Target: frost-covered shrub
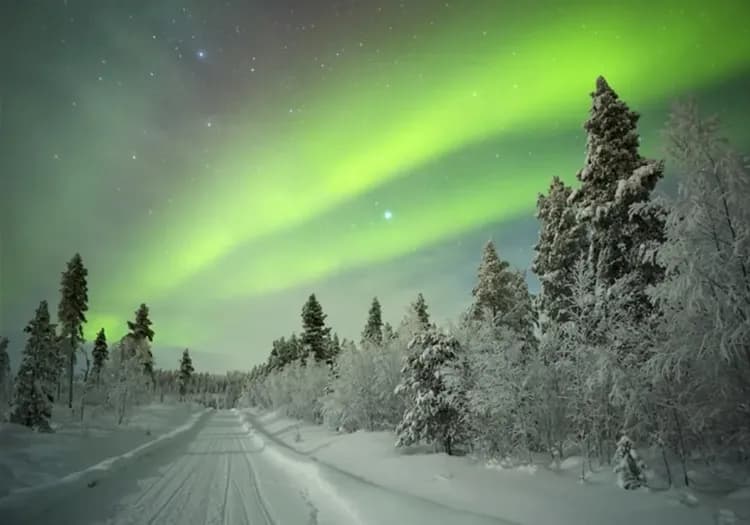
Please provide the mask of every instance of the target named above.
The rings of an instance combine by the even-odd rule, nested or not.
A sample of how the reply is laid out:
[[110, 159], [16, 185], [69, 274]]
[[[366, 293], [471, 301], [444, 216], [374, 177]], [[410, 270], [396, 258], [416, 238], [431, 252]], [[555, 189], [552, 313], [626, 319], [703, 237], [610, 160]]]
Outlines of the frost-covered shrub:
[[266, 392], [259, 396], [261, 406], [279, 411], [289, 417], [297, 418], [316, 423], [323, 423], [322, 401], [329, 379], [330, 370], [326, 364], [309, 360], [307, 362], [295, 361], [288, 364], [283, 369], [272, 372], [259, 384], [258, 388]]
[[119, 424], [123, 423], [131, 413], [134, 406], [146, 403], [150, 400], [152, 380], [150, 376], [144, 372], [144, 356], [148, 353], [146, 343], [142, 346], [130, 340], [125, 339], [112, 349], [109, 360], [102, 374], [102, 387], [106, 393], [106, 403], [108, 407], [114, 410]]
[[368, 430], [393, 429], [400, 420], [404, 410], [404, 399], [393, 391], [400, 381], [400, 370], [404, 353], [400, 338], [394, 338], [384, 344], [366, 344], [360, 349], [352, 345], [344, 349], [338, 357], [336, 365], [336, 374], [330, 385], [330, 390], [324, 401], [324, 419], [331, 428], [352, 431], [360, 429]]
[[645, 473], [646, 466], [637, 453], [630, 438], [626, 436], [622, 436], [618, 442], [613, 461], [614, 465], [613, 469], [617, 476], [617, 485], [627, 490], [637, 489], [647, 484]]
[[537, 395], [534, 389], [534, 378], [530, 375], [529, 358], [526, 342], [522, 335], [504, 326], [499, 327], [487, 320], [468, 322], [459, 332], [465, 346], [468, 368], [465, 382], [468, 400], [466, 417], [469, 424], [472, 443], [476, 451], [493, 456], [504, 456], [517, 452], [528, 452], [536, 432], [532, 410]]

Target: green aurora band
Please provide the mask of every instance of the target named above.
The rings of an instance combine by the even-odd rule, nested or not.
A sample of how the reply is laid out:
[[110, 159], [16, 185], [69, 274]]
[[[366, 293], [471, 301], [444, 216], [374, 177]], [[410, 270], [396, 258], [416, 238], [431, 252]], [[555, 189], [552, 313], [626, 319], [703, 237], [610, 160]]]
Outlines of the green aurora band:
[[[288, 115], [284, 100], [265, 110], [275, 126], [261, 135], [254, 126], [259, 119], [238, 107], [235, 126], [226, 133], [216, 167], [217, 178], [198, 182], [184, 198], [187, 204], [163, 213], [156, 228], [136, 232], [124, 245], [139, 248], [118, 260], [117, 279], [93, 289], [88, 338], [101, 326], [118, 335], [142, 296], [149, 302], [173, 301], [198, 294], [206, 301], [267, 293], [301, 285], [354, 267], [386, 261], [486, 225], [530, 213], [553, 173], [571, 180], [574, 172], [560, 173], [559, 158], [582, 155], [550, 142], [545, 158], [530, 164], [519, 153], [501, 150], [503, 163], [473, 171], [472, 162], [450, 162], [477, 145], [502, 142], [522, 134], [554, 137], [561, 129], [580, 135], [595, 77], [602, 73], [634, 108], [640, 110], [732, 78], [750, 68], [750, 36], [746, 2], [683, 2], [565, 5], [552, 1], [528, 14], [486, 9], [415, 28], [413, 35], [401, 35], [379, 47], [378, 61], [340, 63], [327, 81], [305, 91], [298, 108]], [[159, 341], [175, 344], [198, 333], [186, 319], [164, 319], [160, 320]], [[380, 191], [392, 193], [375, 211], [365, 202]], [[426, 191], [409, 180], [429, 185], [430, 177], [440, 177], [440, 192]], [[394, 210], [393, 221], [377, 221], [385, 206]]]

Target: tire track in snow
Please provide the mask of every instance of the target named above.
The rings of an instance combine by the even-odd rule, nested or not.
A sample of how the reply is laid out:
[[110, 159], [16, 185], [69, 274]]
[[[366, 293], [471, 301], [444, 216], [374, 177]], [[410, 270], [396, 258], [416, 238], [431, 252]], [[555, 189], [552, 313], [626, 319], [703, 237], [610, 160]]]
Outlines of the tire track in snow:
[[[152, 525], [155, 523], [164, 523], [156, 521], [166, 509], [167, 510], [177, 495], [180, 494], [183, 488], [189, 481], [193, 480], [193, 478], [190, 474], [196, 470], [193, 468], [187, 468], [182, 470], [182, 472], [187, 471], [182, 479], [166, 499], [160, 504], [155, 513], [154, 512], [148, 522], [148, 525]], [[185, 462], [187, 467], [192, 467], [193, 462], [186, 460]], [[165, 493], [166, 489], [160, 492]]]
[[226, 518], [227, 514], [227, 505], [229, 497], [230, 487], [232, 479], [232, 464], [229, 453], [225, 453], [226, 461], [226, 484], [225, 486], [223, 502], [221, 518], [221, 523], [225, 525], [227, 524]]
[[[244, 518], [243, 524], [250, 525], [254, 522], [250, 518], [250, 513], [248, 509], [246, 499], [243, 497], [244, 495], [239, 485], [236, 480], [232, 479], [231, 482], [234, 493], [236, 498], [240, 501], [243, 512]], [[231, 521], [226, 521], [226, 518], [223, 525], [232, 525], [240, 523], [235, 520]]]
[[257, 474], [249, 458], [247, 449], [245, 448], [243, 440], [237, 439], [240, 448], [243, 452], [242, 456], [248, 468], [249, 476], [252, 481], [253, 490], [258, 506], [265, 521], [266, 525], [275, 525], [276, 523], [272, 516], [267, 503], [260, 490]]
[[[155, 505], [174, 482], [182, 476], [182, 480], [187, 479], [187, 471], [192, 466], [181, 460], [177, 460], [168, 468], [165, 474], [172, 474], [168, 477], [159, 477], [152, 483], [146, 487], [144, 491], [139, 494], [135, 502], [131, 503], [123, 502], [120, 505], [121, 509], [130, 512], [146, 512]], [[132, 523], [132, 518], [123, 520], [117, 520], [117, 523]]]

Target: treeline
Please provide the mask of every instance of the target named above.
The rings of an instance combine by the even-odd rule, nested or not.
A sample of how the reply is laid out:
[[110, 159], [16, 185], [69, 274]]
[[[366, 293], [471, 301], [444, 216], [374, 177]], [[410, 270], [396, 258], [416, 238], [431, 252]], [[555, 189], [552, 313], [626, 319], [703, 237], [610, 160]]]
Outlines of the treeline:
[[[16, 376], [12, 378], [8, 351], [8, 339], [0, 336], [0, 402], [3, 409], [0, 415], [4, 415], [8, 407], [7, 420], [42, 431], [50, 431], [49, 421], [54, 407], [79, 411], [82, 421], [86, 406], [102, 407], [115, 413], [118, 424], [124, 421], [134, 405], [150, 402], [159, 389], [162, 402], [165, 394], [178, 394], [183, 399], [194, 384], [192, 361], [186, 348], [178, 372], [155, 370], [151, 344], [155, 336], [147, 305], [142, 303], [135, 312], [133, 321], [126, 321], [127, 334], [109, 347], [104, 329], [99, 330], [89, 353], [84, 346], [83, 330], [88, 309], [88, 271], [78, 253], [68, 263], [62, 275], [57, 323], [52, 322], [47, 300], [41, 301], [33, 318], [24, 329], [27, 339]], [[200, 374], [195, 387], [205, 394], [226, 390], [227, 380]], [[86, 363], [82, 373], [76, 373], [77, 361], [82, 357]]]
[[546, 452], [558, 460], [572, 453], [584, 455], [581, 475], [584, 479], [592, 462], [617, 462], [622, 485], [632, 489], [644, 481], [633, 446], [658, 446], [671, 484], [668, 457], [680, 458], [684, 482], [689, 484], [687, 460], [697, 455], [709, 462], [729, 453], [746, 461], [750, 430], [750, 177], [747, 160], [724, 140], [715, 119], [703, 119], [693, 103], [676, 106], [664, 132], [669, 162], [679, 177], [679, 192], [671, 199], [655, 197], [654, 189], [663, 176], [665, 163], [639, 155], [638, 115], [623, 102], [602, 77], [598, 79], [586, 128], [586, 155], [575, 189], [556, 177], [536, 204], [540, 228], [532, 269], [542, 283], [539, 295], [531, 297], [523, 273], [510, 268], [490, 242], [483, 250], [471, 307], [455, 322], [441, 329], [430, 323], [423, 297], [417, 298], [396, 330], [382, 323], [379, 303], [373, 302], [360, 345], [346, 340], [334, 350], [328, 327], [308, 327], [303, 308], [303, 336], [276, 342], [267, 363], [252, 370], [245, 392], [247, 402], [345, 430], [385, 428], [395, 430], [399, 447], [424, 441], [450, 453], [473, 451], [501, 457]]

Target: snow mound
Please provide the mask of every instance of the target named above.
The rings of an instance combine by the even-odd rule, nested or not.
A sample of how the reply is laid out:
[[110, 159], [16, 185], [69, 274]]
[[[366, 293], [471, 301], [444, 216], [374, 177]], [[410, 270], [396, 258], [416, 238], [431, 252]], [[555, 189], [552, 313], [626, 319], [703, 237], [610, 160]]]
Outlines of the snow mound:
[[559, 466], [560, 470], [565, 470], [580, 469], [583, 459], [581, 456], [570, 456], [562, 461]]
[[727, 495], [727, 499], [738, 500], [745, 500], [750, 501], [750, 486], [744, 487], [734, 491]]
[[516, 469], [517, 471], [526, 473], [532, 475], [536, 474], [536, 473], [538, 469], [537, 465], [531, 464], [527, 464], [525, 465], [519, 465]]
[[720, 509], [717, 514], [716, 519], [716, 525], [733, 525], [738, 523], [737, 517], [735, 513], [731, 510], [727, 509]]

